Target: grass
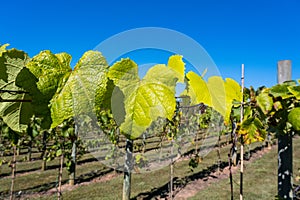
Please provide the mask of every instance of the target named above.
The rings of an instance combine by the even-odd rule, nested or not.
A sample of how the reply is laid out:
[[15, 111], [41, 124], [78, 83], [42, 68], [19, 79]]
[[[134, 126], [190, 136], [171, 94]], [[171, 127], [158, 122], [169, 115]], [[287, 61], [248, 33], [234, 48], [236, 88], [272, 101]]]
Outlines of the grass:
[[[55, 187], [57, 183], [59, 160], [58, 159], [51, 161], [47, 164], [50, 169], [43, 171], [40, 170], [42, 161], [38, 160], [29, 162], [21, 162], [17, 163], [17, 175], [15, 181], [15, 191], [22, 191], [22, 193], [31, 193], [45, 191]], [[102, 174], [112, 171], [99, 162], [86, 162], [77, 166], [76, 174], [80, 182], [88, 181], [97, 176], [99, 176]], [[10, 189], [11, 180], [10, 176], [5, 176], [0, 179], [0, 198], [7, 196]], [[63, 169], [63, 183], [67, 183], [68, 177], [67, 171]], [[5, 172], [10, 169], [7, 165], [3, 165], [3, 171]], [[90, 155], [85, 155], [83, 161], [88, 159], [93, 156]]]
[[[277, 149], [273, 148], [270, 152], [251, 163], [249, 163], [245, 166], [244, 183], [244, 191], [245, 199], [274, 199], [277, 192]], [[15, 186], [15, 191], [23, 191], [23, 194], [44, 191], [55, 187], [58, 170], [57, 166], [58, 160], [52, 161], [53, 168], [43, 172], [39, 170], [33, 170], [41, 166], [41, 160], [37, 160], [30, 162], [20, 162], [17, 166], [19, 172], [29, 169], [29, 173], [17, 174]], [[153, 199], [159, 195], [168, 195], [169, 182], [170, 177], [169, 166], [158, 170], [139, 174], [133, 174], [132, 179], [132, 190], [131, 195], [132, 199]], [[123, 177], [121, 174], [106, 181], [94, 182], [87, 184], [83, 184], [71, 190], [65, 190], [63, 193], [63, 199], [106, 199], [110, 200], [121, 199]], [[204, 177], [213, 170], [217, 170], [217, 153], [215, 150], [208, 154], [196, 169], [192, 172], [188, 167], [188, 159], [175, 163], [174, 170], [174, 181], [175, 187], [182, 187], [186, 184], [194, 180]], [[77, 166], [77, 175], [81, 182], [88, 182], [95, 178], [107, 173], [114, 173], [99, 162], [91, 161], [91, 155], [87, 154], [82, 159], [83, 163]], [[230, 199], [230, 190], [229, 179], [223, 179], [202, 190], [191, 199]], [[10, 176], [0, 178], [0, 199], [6, 199], [10, 185]], [[294, 167], [295, 175], [299, 174], [296, 169], [300, 168], [300, 154], [296, 152], [300, 147], [300, 138], [294, 140]], [[234, 181], [235, 199], [238, 199], [239, 183], [239, 174], [234, 174]], [[230, 146], [221, 147], [221, 155], [223, 163], [227, 161], [227, 156]], [[56, 194], [48, 196], [44, 195], [40, 196], [30, 197], [27, 199], [56, 199]], [[65, 184], [68, 178], [66, 170], [64, 169], [63, 180]], [[261, 145], [261, 143], [256, 143], [250, 148], [254, 148]], [[1, 171], [9, 172], [8, 168]]]
[[[151, 172], [139, 174], [133, 174], [132, 179], [132, 188], [131, 197], [136, 200], [143, 199], [151, 199], [155, 198], [155, 196], [163, 194], [168, 195], [168, 190], [170, 178], [170, 171], [169, 167], [165, 167], [161, 169]], [[65, 191], [63, 194], [64, 199], [99, 199], [116, 200], [121, 199], [122, 190], [122, 186], [123, 176], [121, 175], [106, 182], [96, 183], [80, 186], [81, 187], [71, 191]], [[218, 152], [214, 151], [209, 154], [205, 158], [197, 168], [193, 172], [188, 168], [188, 164], [189, 160], [184, 160], [175, 164], [174, 171], [175, 183], [175, 187], [181, 186], [193, 180], [206, 175], [212, 170], [211, 166], [216, 166], [217, 157], [217, 153]], [[227, 154], [229, 150], [230, 146], [228, 146], [221, 149], [222, 161], [227, 161]], [[54, 199], [55, 195], [48, 197], [40, 197], [35, 199]], [[261, 144], [257, 144], [252, 146], [254, 148]]]
[[[244, 192], [244, 199], [248, 200], [267, 199], [274, 199], [277, 194], [277, 148], [273, 148], [270, 152], [265, 154], [260, 158], [252, 162], [245, 165], [244, 172], [244, 179], [243, 184]], [[224, 179], [202, 190], [189, 200], [208, 199], [218, 199], [223, 200], [230, 199], [230, 188], [229, 179]], [[298, 170], [296, 170], [300, 168], [300, 139], [298, 138], [293, 141], [293, 155], [294, 161], [293, 165], [294, 171], [294, 177], [299, 176]], [[239, 172], [233, 176], [234, 182], [234, 199], [239, 199], [239, 188], [240, 180]], [[299, 181], [294, 183], [299, 184]]]

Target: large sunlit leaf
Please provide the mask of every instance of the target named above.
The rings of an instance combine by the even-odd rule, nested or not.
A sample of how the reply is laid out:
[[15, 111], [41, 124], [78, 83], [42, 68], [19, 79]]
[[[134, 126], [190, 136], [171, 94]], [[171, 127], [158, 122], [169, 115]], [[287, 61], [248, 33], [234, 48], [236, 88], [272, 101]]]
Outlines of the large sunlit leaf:
[[53, 122], [51, 126], [52, 128], [57, 126], [67, 119], [78, 115], [85, 114], [89, 114], [93, 115], [94, 113], [96, 90], [98, 90], [98, 98], [101, 98], [101, 92], [104, 96], [104, 93], [106, 86], [107, 79], [106, 74], [108, 66], [106, 61], [100, 52], [94, 51], [88, 51], [82, 56], [76, 65], [73, 71], [65, 74], [62, 79], [61, 84], [58, 88], [57, 92], [51, 101], [51, 114]]
[[126, 111], [125, 121], [120, 128], [125, 134], [133, 139], [138, 137], [151, 125], [152, 121], [155, 121], [159, 117], [165, 117], [171, 120], [173, 116], [175, 109], [176, 104], [175, 99], [175, 93], [169, 89], [169, 87], [164, 84], [144, 81], [141, 81], [134, 89], [130, 95], [125, 94], [125, 113]]
[[46, 50], [41, 52], [37, 55], [33, 57], [31, 61], [27, 64], [27, 66], [30, 70], [38, 79], [38, 84], [37, 82], [38, 87], [45, 96], [50, 100], [56, 92], [58, 87], [61, 83], [63, 78], [66, 74], [70, 73], [72, 69], [71, 69], [70, 65], [71, 57], [70, 55], [66, 53], [54, 54], [49, 51], [50, 50]]
[[269, 113], [272, 109], [273, 105], [273, 99], [266, 90], [262, 91], [256, 98], [257, 104], [260, 108], [264, 114], [265, 114]]
[[288, 120], [292, 125], [295, 130], [300, 131], [300, 107], [296, 107], [298, 108], [293, 108], [295, 109], [291, 110], [288, 116]]
[[115, 85], [123, 89], [124, 89], [129, 85], [136, 83], [139, 81], [138, 71], [138, 67], [137, 64], [128, 58], [126, 59], [121, 59], [121, 61], [116, 62], [113, 66], [109, 68], [108, 77], [113, 81]]
[[235, 101], [240, 102], [242, 101], [241, 86], [234, 80], [230, 78], [226, 78], [226, 80], [224, 83], [226, 95], [226, 108], [224, 121], [227, 123], [228, 123], [230, 119], [230, 115], [234, 100]]
[[191, 105], [195, 105], [201, 103], [203, 103], [211, 107], [212, 107], [212, 98], [210, 92], [206, 83], [201, 76], [197, 75], [195, 72], [189, 71], [186, 76], [188, 80], [187, 82], [188, 84], [188, 88], [187, 93], [189, 97], [190, 95], [191, 101]]
[[225, 88], [224, 83], [221, 77], [215, 76], [209, 78], [207, 83], [204, 81], [202, 77], [191, 71], [186, 74], [187, 79], [187, 83], [188, 87], [187, 92], [188, 95], [191, 99], [191, 104], [193, 105], [201, 103], [203, 103], [208, 106], [212, 107], [213, 109], [217, 111], [224, 117], [225, 115]]
[[[120, 126], [121, 131], [129, 138], [133, 139], [139, 137], [151, 124], [155, 120], [159, 117], [172, 119], [176, 107], [175, 96], [175, 88], [177, 79], [177, 74], [171, 69], [164, 65], [157, 65], [150, 69], [142, 80], [139, 79], [137, 65], [129, 59], [122, 59], [122, 60], [114, 64], [109, 70], [108, 76], [120, 90], [123, 94], [123, 98], [112, 98], [117, 100], [113, 100], [112, 110], [116, 107], [123, 104], [125, 108], [125, 116], [123, 122]], [[121, 118], [124, 116], [115, 116], [121, 113], [113, 112], [114, 118]], [[119, 92], [115, 95], [121, 94]]]
[[[76, 65], [71, 75], [74, 79], [73, 93], [73, 107], [77, 116], [83, 113], [94, 111], [95, 103], [95, 99], [97, 97], [97, 102], [103, 102], [105, 91], [106, 93], [107, 77], [108, 65], [106, 60], [100, 52], [96, 51], [88, 51], [81, 57], [79, 61]], [[95, 96], [96, 92], [98, 94], [95, 98]]]
[[166, 65], [159, 64], [150, 68], [147, 73], [144, 77], [143, 80], [150, 82], [156, 83], [163, 84], [167, 86], [172, 90], [175, 90], [174, 85], [176, 85], [176, 83], [178, 79], [178, 73], [171, 69], [166, 66]]
[[252, 142], [262, 141], [265, 139], [266, 133], [266, 132], [262, 123], [259, 119], [254, 117], [247, 118], [249, 119], [244, 120], [239, 131], [239, 134], [244, 136], [243, 139], [244, 143], [247, 144], [254, 143]]
[[[36, 97], [39, 95], [35, 93], [38, 92], [36, 84], [36, 78], [25, 68], [26, 64], [29, 60], [27, 54], [22, 51], [20, 51], [14, 49], [3, 52], [0, 58], [0, 89], [2, 90], [23, 91], [27, 93], [21, 93], [8, 92], [0, 93], [0, 99], [13, 100], [17, 102], [0, 102], [0, 115], [5, 123], [13, 130], [17, 132], [25, 131], [29, 123], [30, 119], [34, 112], [33, 108], [32, 103], [28, 102], [20, 102], [23, 100], [32, 100], [34, 95]], [[34, 103], [39, 103], [37, 98]]]
[[184, 83], [185, 71], [185, 64], [182, 60], [182, 56], [180, 55], [174, 55], [170, 56], [170, 57], [168, 61], [168, 67], [174, 70], [177, 74], [178, 80], [179, 78], [178, 82], [183, 83]]
[[211, 76], [213, 77], [209, 77], [208, 80], [207, 85], [212, 98], [212, 108], [213, 108], [217, 111], [224, 117], [225, 117], [225, 112], [226, 108], [225, 103], [226, 105], [225, 89], [225, 85], [223, 80], [222, 77], [218, 76]]

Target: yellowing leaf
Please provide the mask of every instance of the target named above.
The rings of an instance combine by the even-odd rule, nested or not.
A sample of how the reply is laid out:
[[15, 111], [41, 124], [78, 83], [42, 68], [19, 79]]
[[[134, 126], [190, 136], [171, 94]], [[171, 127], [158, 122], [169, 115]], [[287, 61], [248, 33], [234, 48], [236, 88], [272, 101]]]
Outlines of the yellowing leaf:
[[235, 100], [239, 102], [241, 102], [242, 101], [241, 86], [234, 80], [230, 78], [226, 78], [226, 81], [224, 82], [226, 95], [226, 108], [224, 121], [227, 123], [229, 123], [231, 110], [233, 105], [233, 101]]
[[174, 55], [170, 56], [170, 57], [168, 61], [168, 67], [174, 70], [177, 74], [178, 80], [179, 78], [178, 82], [184, 83], [185, 69], [185, 64], [182, 60], [182, 56], [180, 55]]
[[264, 129], [263, 125], [260, 120], [254, 117], [251, 117], [245, 120], [244, 120], [239, 131], [239, 134], [244, 136], [243, 139], [244, 143], [247, 144], [254, 143], [252, 142], [262, 141], [265, 139], [266, 133], [265, 129]]
[[226, 98], [227, 99], [235, 100], [240, 101], [242, 101], [241, 86], [234, 80], [230, 78], [226, 78], [226, 80], [224, 84], [225, 84]]
[[186, 76], [188, 80], [187, 82], [188, 84], [188, 96], [190, 96], [192, 105], [203, 103], [208, 106], [212, 107], [213, 109], [217, 111], [223, 116], [225, 116], [225, 92], [224, 83], [221, 77], [214, 76], [209, 78], [207, 83], [204, 81], [202, 77], [191, 71], [189, 72], [188, 72]]
[[5, 45], [0, 45], [0, 58], [5, 51], [6, 53], [6, 47], [10, 45], [8, 44], [3, 44]]
[[225, 112], [226, 108], [225, 103], [226, 105], [225, 96], [225, 88], [223, 79], [219, 76], [213, 76], [208, 79], [207, 85], [212, 98], [212, 105], [211, 107], [215, 109], [217, 111], [224, 117], [225, 117]]
[[187, 93], [191, 98], [191, 104], [194, 105], [201, 103], [203, 103], [211, 107], [212, 107], [212, 98], [210, 92], [206, 83], [201, 76], [197, 75], [195, 72], [189, 71], [186, 76], [188, 80], [188, 89]]

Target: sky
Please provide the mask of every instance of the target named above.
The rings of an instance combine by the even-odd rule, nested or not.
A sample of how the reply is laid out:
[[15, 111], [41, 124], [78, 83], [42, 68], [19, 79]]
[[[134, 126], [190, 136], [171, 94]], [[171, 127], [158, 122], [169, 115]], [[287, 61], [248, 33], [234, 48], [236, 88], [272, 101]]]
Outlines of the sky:
[[175, 0], [153, 0], [149, 1], [119, 0], [109, 0], [103, 1], [99, 0], [45, 1], [24, 0], [20, 1], [1, 1], [1, 7], [0, 44], [9, 43], [11, 47], [23, 50], [31, 57], [48, 48], [54, 53], [66, 52], [72, 55], [73, 59], [71, 64], [73, 67], [84, 52], [93, 49], [101, 42], [114, 35], [127, 30], [144, 27], [159, 27], [174, 30], [189, 36], [200, 44], [207, 52], [217, 66], [223, 78], [230, 77], [240, 82], [241, 70], [241, 64], [245, 64], [245, 87], [252, 85], [256, 88], [263, 85], [270, 87], [277, 83], [277, 61], [282, 60], [292, 60], [292, 79], [300, 79], [300, 1], [294, 0], [288, 0], [284, 1], [278, 0], [267, 1], [259, 0], [244, 1], [240, 0], [187, 0], [183, 1]]

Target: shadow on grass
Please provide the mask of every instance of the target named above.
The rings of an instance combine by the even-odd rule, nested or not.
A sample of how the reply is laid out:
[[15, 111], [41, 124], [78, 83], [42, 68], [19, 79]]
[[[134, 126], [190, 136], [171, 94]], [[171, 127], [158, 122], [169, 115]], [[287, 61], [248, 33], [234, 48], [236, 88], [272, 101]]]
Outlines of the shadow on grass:
[[[40, 185], [35, 186], [30, 188], [26, 188], [25, 190], [19, 191], [14, 192], [14, 195], [16, 199], [20, 198], [23, 195], [33, 194], [37, 192], [45, 192], [53, 188], [58, 187], [58, 182], [55, 181], [55, 182], [48, 183]], [[0, 193], [0, 200], [5, 199], [9, 199], [9, 191], [4, 191]], [[61, 182], [63, 183], [61, 184], [65, 184], [69, 181], [65, 180]]]
[[[174, 195], [174, 196], [179, 192], [188, 184], [196, 180], [202, 179], [205, 181], [207, 181], [209, 177], [214, 178], [218, 178], [210, 174], [216, 172], [219, 168], [221, 171], [224, 169], [228, 166], [229, 166], [228, 162], [222, 161], [219, 165], [217, 164], [212, 165], [201, 171], [185, 177], [184, 178], [174, 177], [173, 182], [173, 188], [175, 188]], [[171, 182], [167, 182], [167, 183], [158, 188], [155, 188], [150, 191], [138, 194], [138, 195], [132, 198], [132, 200], [140, 200], [138, 199], [149, 200], [153, 199], [156, 197], [162, 198], [163, 199], [168, 198], [170, 191], [169, 187]], [[259, 146], [255, 148], [250, 150], [250, 155], [248, 156], [244, 155], [245, 159], [245, 160], [249, 160], [252, 155], [253, 154], [263, 149], [265, 147], [263, 146]]]
[[103, 176], [114, 171], [114, 169], [110, 168], [106, 168], [102, 170], [95, 170], [91, 172], [84, 174], [83, 174], [76, 178], [76, 184], [79, 184], [84, 182], [88, 182], [92, 180], [97, 177]]
[[[23, 195], [30, 195], [38, 192], [41, 193], [46, 192], [51, 189], [56, 188], [58, 185], [58, 181], [54, 181], [56, 182], [47, 183], [27, 188], [21, 191], [16, 191], [14, 194], [16, 198], [20, 198]], [[84, 182], [88, 182], [95, 178], [106, 175], [107, 174], [113, 172], [113, 169], [106, 168], [102, 170], [95, 170], [91, 172], [87, 173], [81, 175], [76, 178], [76, 184], [82, 183]], [[0, 192], [0, 200], [9, 198], [9, 191], [2, 191], [4, 192]], [[62, 184], [67, 184], [68, 182], [68, 180], [64, 180], [63, 179]]]
[[[29, 169], [22, 169], [18, 170], [18, 163], [17, 165], [17, 169], [16, 174], [21, 174], [25, 173], [32, 172], [36, 171], [41, 170], [41, 167], [37, 167]], [[78, 165], [86, 163], [94, 162], [98, 161], [98, 159], [93, 157], [94, 158], [88, 158], [83, 160], [79, 160], [77, 163]], [[48, 170], [58, 169], [60, 166], [60, 164], [56, 164], [52, 165], [48, 165], [47, 167], [47, 171]], [[7, 177], [11, 175], [11, 172], [5, 172], [7, 173], [2, 173], [0, 174], [0, 178]], [[64, 166], [65, 167], [66, 167], [65, 163]]]
[[[222, 170], [223, 169], [227, 166], [228, 166], [228, 162], [221, 162], [219, 168], [217, 163], [201, 171], [186, 177], [182, 178], [174, 177], [173, 182], [173, 187], [177, 189], [176, 192], [177, 193], [182, 189], [189, 183], [195, 180], [202, 179], [209, 177], [211, 173], [216, 171], [218, 168]], [[170, 182], [167, 182], [167, 183], [158, 188], [155, 188], [148, 192], [141, 193], [131, 199], [136, 200], [140, 200], [138, 199], [148, 200], [153, 199], [153, 198], [158, 196], [161, 198], [167, 198], [169, 195], [169, 188]]]

